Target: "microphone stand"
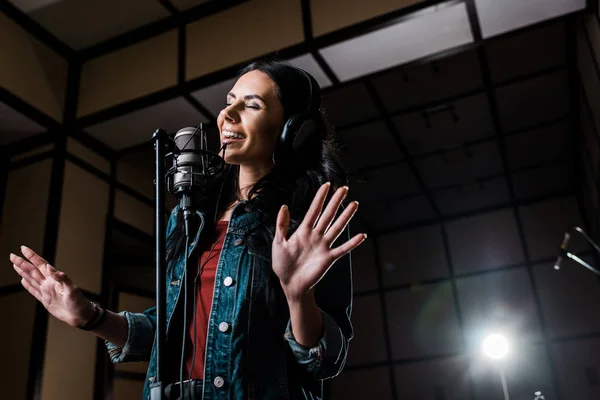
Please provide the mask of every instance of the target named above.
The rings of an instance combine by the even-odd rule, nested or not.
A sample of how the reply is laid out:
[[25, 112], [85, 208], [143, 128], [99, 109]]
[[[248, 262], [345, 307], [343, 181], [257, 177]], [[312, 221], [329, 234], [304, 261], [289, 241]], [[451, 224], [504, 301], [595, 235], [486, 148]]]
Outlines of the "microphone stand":
[[585, 238], [587, 242], [591, 244], [594, 249], [600, 254], [600, 248], [589, 236], [584, 230], [577, 226], [574, 226], [570, 231], [566, 232], [560, 249], [560, 253], [554, 267], [555, 270], [560, 270], [563, 257], [566, 257], [571, 259], [598, 275], [600, 275], [600, 271], [593, 267], [583, 260], [574, 254], [569, 252], [567, 249], [567, 244], [571, 237], [571, 232], [578, 232]]
[[[155, 212], [156, 260], [156, 343], [157, 365], [155, 380], [150, 385], [150, 400], [166, 400], [165, 391], [168, 383], [164, 381], [167, 377], [166, 372], [166, 259], [165, 191], [180, 193], [180, 204], [184, 212], [184, 220], [186, 231], [186, 238], [189, 238], [192, 209], [191, 193], [196, 181], [200, 182], [208, 177], [214, 177], [222, 171], [225, 165], [224, 159], [226, 144], [222, 145], [223, 157], [208, 150], [206, 136], [201, 123], [192, 133], [187, 143], [178, 146], [175, 140], [170, 138], [164, 129], [157, 129], [152, 136], [155, 150], [155, 197], [156, 201]], [[199, 165], [194, 166], [194, 162], [187, 161], [187, 166], [179, 166], [177, 160], [184, 152], [200, 155]], [[200, 141], [199, 148], [187, 147], [198, 130], [200, 134]], [[175, 165], [166, 171], [166, 157], [171, 154], [175, 156]], [[177, 191], [174, 186], [178, 179], [181, 186]], [[220, 198], [221, 192], [218, 193], [217, 206]], [[187, 270], [187, 258], [184, 270]], [[182, 177], [177, 177], [178, 172]]]
[[165, 263], [166, 241], [165, 237], [166, 231], [164, 215], [165, 213], [165, 198], [164, 196], [166, 187], [165, 160], [166, 148], [169, 139], [165, 129], [157, 129], [152, 136], [156, 155], [155, 164], [156, 169], [155, 186], [156, 208], [155, 206], [156, 217], [155, 226], [156, 248], [156, 338], [157, 368], [155, 380], [150, 386], [150, 396], [151, 400], [165, 400], [164, 384], [163, 382], [165, 366], [166, 308], [166, 291], [165, 287], [166, 277], [166, 267]]

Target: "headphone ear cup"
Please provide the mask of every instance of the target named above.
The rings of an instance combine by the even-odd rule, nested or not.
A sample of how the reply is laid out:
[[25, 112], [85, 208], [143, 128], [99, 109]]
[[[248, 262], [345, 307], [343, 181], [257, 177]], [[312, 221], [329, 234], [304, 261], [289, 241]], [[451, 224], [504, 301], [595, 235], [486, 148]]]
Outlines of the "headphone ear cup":
[[316, 122], [306, 114], [297, 114], [289, 117], [281, 132], [274, 155], [274, 160], [277, 165], [287, 158], [291, 158], [296, 150], [316, 131]]

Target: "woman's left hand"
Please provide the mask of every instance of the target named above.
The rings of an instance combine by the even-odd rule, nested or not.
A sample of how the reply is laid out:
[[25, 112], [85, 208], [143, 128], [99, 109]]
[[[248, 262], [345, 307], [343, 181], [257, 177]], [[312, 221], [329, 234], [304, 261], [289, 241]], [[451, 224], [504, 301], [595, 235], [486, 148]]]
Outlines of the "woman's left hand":
[[304, 219], [296, 231], [290, 238], [286, 240], [290, 219], [289, 209], [285, 205], [280, 209], [277, 220], [276, 231], [272, 248], [272, 256], [273, 270], [278, 277], [288, 301], [301, 299], [312, 291], [314, 287], [327, 272], [335, 261], [360, 245], [366, 239], [366, 234], [358, 234], [335, 249], [331, 247], [353, 216], [358, 208], [358, 202], [352, 202], [336, 220], [335, 217], [341, 203], [347, 195], [348, 187], [339, 188], [335, 193], [322, 213], [325, 200], [329, 191], [330, 183], [325, 183], [318, 191]]

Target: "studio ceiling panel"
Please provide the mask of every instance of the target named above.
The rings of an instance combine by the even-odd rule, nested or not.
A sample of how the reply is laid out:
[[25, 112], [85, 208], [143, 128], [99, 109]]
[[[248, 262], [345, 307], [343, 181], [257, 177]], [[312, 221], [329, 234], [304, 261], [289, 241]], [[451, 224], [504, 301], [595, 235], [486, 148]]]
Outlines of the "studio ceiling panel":
[[[373, 244], [374, 239], [373, 236], [369, 236], [362, 244], [352, 251], [351, 255], [352, 259], [352, 276], [355, 293], [363, 291], [375, 290], [378, 287], [376, 262]], [[350, 224], [351, 236], [360, 233], [365, 231], [359, 227], [360, 223], [357, 223], [356, 218], [358, 215], [356, 213]]]
[[591, 337], [557, 343], [552, 345], [552, 356], [556, 370], [562, 396], [566, 399], [595, 399], [600, 398], [600, 386], [598, 383], [598, 376], [600, 373], [600, 359], [597, 354], [600, 354], [600, 338], [596, 337]]
[[493, 0], [475, 0], [478, 14], [482, 30], [482, 35], [486, 38], [517, 29], [583, 9], [586, 7], [586, 0], [505, 0], [501, 1]]
[[489, 110], [489, 106], [485, 94], [480, 94], [411, 113], [398, 115], [393, 120], [404, 141], [409, 153], [414, 156], [449, 147], [466, 142], [494, 136], [495, 132]]
[[393, 113], [406, 108], [420, 105], [481, 88], [483, 88], [481, 72], [476, 53], [472, 51], [465, 51], [458, 54], [429, 63], [415, 64], [397, 68], [373, 78], [372, 82], [382, 100], [384, 105], [389, 112]]
[[304, 38], [302, 19], [302, 8], [299, 1], [264, 0], [254, 0], [242, 2], [233, 7], [205, 18], [189, 23], [186, 27], [187, 38], [186, 43], [187, 54], [186, 61], [186, 79], [192, 79], [198, 77], [269, 54], [288, 47], [301, 43]]
[[568, 116], [570, 103], [569, 99], [568, 80], [567, 71], [544, 75], [540, 77], [497, 88], [496, 93], [502, 128], [504, 132], [508, 132], [534, 126]]
[[441, 228], [440, 224], [435, 224], [399, 232], [378, 237], [382, 279], [384, 287], [420, 282], [426, 280], [447, 277], [449, 273]]
[[158, 1], [136, 0], [121, 1], [117, 0], [60, 0], [30, 12], [29, 16], [65, 43], [76, 50], [80, 50], [145, 25], [169, 16], [168, 12]]
[[309, 0], [313, 27], [313, 34], [317, 36], [360, 23], [366, 20], [373, 18], [413, 5], [417, 4], [423, 0], [380, 0], [369, 2], [365, 2], [361, 0], [329, 0], [325, 1], [317, 0]]
[[[521, 217], [526, 240], [531, 260], [536, 261], [558, 256], [559, 249], [566, 231], [570, 230], [574, 226], [581, 226], [582, 221], [580, 216], [576, 199], [570, 196], [546, 201], [520, 207], [519, 210]], [[589, 249], [589, 246], [583, 238], [574, 236], [569, 244], [569, 251], [576, 253]]]
[[390, 399], [392, 398], [391, 383], [389, 377], [389, 369], [386, 367], [364, 368], [353, 370], [343, 370], [342, 373], [330, 381], [330, 399]]
[[588, 154], [588, 158], [592, 166], [591, 166], [594, 176], [597, 177], [599, 172], [598, 169], [600, 166], [599, 160], [600, 156], [600, 140], [596, 134], [588, 108], [584, 104], [585, 99], [582, 98], [579, 103], [583, 105], [580, 108], [580, 117], [579, 119], [586, 149]]
[[386, 358], [386, 352], [384, 344], [384, 323], [380, 304], [379, 295], [371, 295], [358, 297], [353, 300], [352, 320], [354, 331], [353, 346], [350, 347], [348, 355], [348, 365], [364, 363], [384, 361]]
[[170, 0], [170, 1], [177, 9], [182, 10], [186, 10], [194, 7], [200, 5], [205, 4], [211, 1], [216, 1], [214, 0]]
[[389, 68], [422, 58], [426, 56], [473, 42], [473, 38], [470, 30], [466, 8], [463, 3], [453, 3], [433, 6], [417, 12], [403, 19], [397, 23], [346, 41], [326, 47], [320, 50], [321, 54], [341, 80], [345, 81]]
[[323, 107], [326, 111], [329, 122], [337, 128], [372, 118], [378, 116], [379, 114], [364, 85], [357, 83], [330, 91], [323, 94], [322, 103]]
[[[600, 304], [600, 285], [597, 279], [593, 279], [592, 272], [572, 260], [565, 260], [560, 271], [554, 270], [554, 262], [535, 265], [533, 270], [536, 281], [542, 309], [550, 336], [555, 338], [600, 332], [600, 319], [596, 318], [597, 313], [595, 307], [590, 307], [591, 304]], [[596, 265], [592, 257], [584, 257], [584, 260], [592, 265]]]
[[437, 400], [446, 399], [459, 400], [470, 399], [469, 384], [471, 380], [469, 368], [469, 361], [467, 357], [453, 357], [440, 360], [430, 361], [425, 361], [413, 364], [397, 365], [394, 368], [398, 399], [433, 399]]
[[351, 189], [358, 200], [366, 204], [370, 204], [385, 199], [389, 199], [418, 192], [420, 187], [417, 181], [407, 163], [402, 162], [397, 164], [383, 167], [370, 169], [362, 173], [356, 178], [359, 182], [354, 185]]
[[450, 282], [434, 284], [421, 285], [408, 289], [397, 290], [384, 293], [388, 312], [388, 324], [393, 358], [397, 360], [452, 353], [456, 353], [462, 350], [461, 335], [453, 299], [452, 286]]
[[569, 159], [571, 154], [572, 138], [570, 134], [571, 131], [569, 121], [565, 121], [516, 134], [507, 136], [505, 140], [506, 144], [509, 165], [512, 170], [533, 166], [545, 162], [563, 159]]
[[161, 128], [165, 129], [168, 134], [173, 134], [178, 130], [187, 126], [196, 126], [201, 122], [207, 122], [207, 119], [203, 116], [183, 98], [178, 98], [143, 109], [87, 128], [87, 132], [116, 150], [121, 150], [125, 148], [145, 142], [151, 143], [152, 136], [156, 129]]
[[419, 221], [430, 221], [435, 218], [435, 214], [426, 196], [421, 195], [414, 196], [403, 198], [393, 201], [381, 201], [376, 203], [361, 205], [363, 218], [375, 229], [385, 229], [396, 228]]
[[314, 77], [318, 83], [321, 89], [325, 88], [332, 85], [331, 81], [324, 72], [311, 54], [307, 54], [288, 60], [291, 64], [306, 71]]
[[215, 84], [191, 93], [192, 96], [197, 100], [209, 111], [210, 111], [213, 117], [217, 117], [221, 110], [226, 107], [227, 99], [227, 95], [233, 87], [235, 85], [236, 79], [232, 79]]
[[450, 215], [473, 211], [497, 205], [506, 204], [510, 201], [510, 198], [505, 178], [502, 176], [490, 179], [486, 179], [457, 186], [433, 191], [432, 195], [442, 215]]
[[400, 161], [403, 157], [399, 148], [393, 138], [391, 133], [382, 121], [376, 122], [337, 132], [341, 148], [340, 151], [340, 156], [346, 166], [353, 171], [368, 167], [375, 167], [387, 163]]
[[472, 182], [478, 179], [488, 177], [502, 172], [502, 164], [499, 150], [496, 140], [487, 142], [467, 147], [458, 147], [450, 149], [443, 153], [430, 156], [415, 161], [417, 168], [421, 173], [427, 187], [431, 189], [445, 186]]
[[530, 168], [512, 174], [515, 191], [515, 195], [518, 200], [522, 200], [541, 197], [542, 196], [563, 193], [571, 190], [575, 190], [575, 173], [572, 165], [565, 163], [550, 163], [538, 167]]
[[45, 128], [39, 125], [18, 112], [2, 103], [0, 103], [0, 145], [4, 145], [21, 140], [34, 135], [44, 132]]
[[507, 208], [499, 211], [453, 220], [447, 223], [447, 228], [450, 250], [454, 271], [458, 274], [471, 273], [524, 262], [524, 253], [519, 239], [517, 223], [512, 210]]
[[487, 53], [492, 79], [496, 83], [539, 71], [546, 68], [562, 66], [566, 64], [566, 29], [564, 21], [560, 21], [554, 24], [538, 28], [519, 35], [514, 35], [494, 39], [486, 44]]

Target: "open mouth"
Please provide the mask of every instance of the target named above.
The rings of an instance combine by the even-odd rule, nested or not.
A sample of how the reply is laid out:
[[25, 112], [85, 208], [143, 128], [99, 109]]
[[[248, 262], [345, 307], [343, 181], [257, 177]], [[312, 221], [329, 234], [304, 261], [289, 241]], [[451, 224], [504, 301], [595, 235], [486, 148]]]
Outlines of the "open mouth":
[[228, 131], [224, 130], [222, 133], [223, 142], [226, 143], [245, 140], [246, 136], [238, 132]]

